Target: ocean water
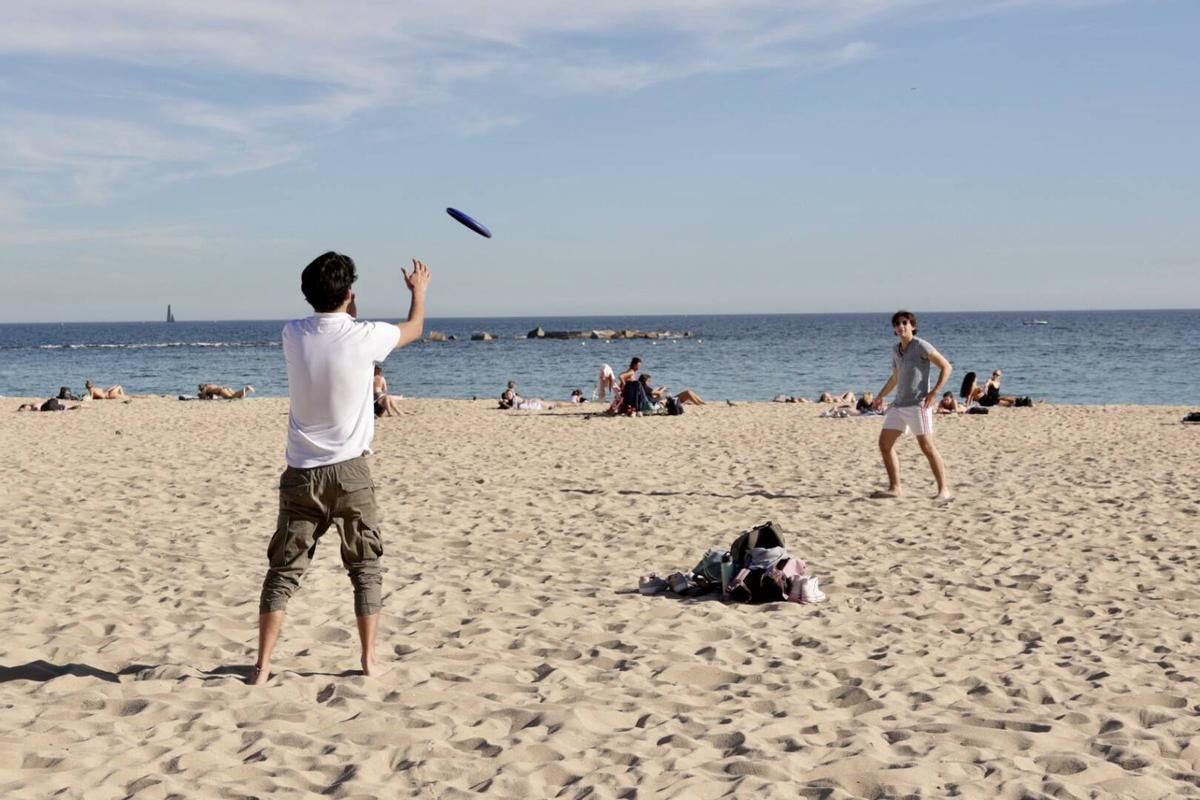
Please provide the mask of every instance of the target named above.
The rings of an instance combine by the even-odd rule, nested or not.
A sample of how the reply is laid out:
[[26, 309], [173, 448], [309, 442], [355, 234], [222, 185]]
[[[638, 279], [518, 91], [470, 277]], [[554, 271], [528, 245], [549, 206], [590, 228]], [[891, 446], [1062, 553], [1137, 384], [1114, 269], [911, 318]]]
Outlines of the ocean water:
[[[709, 400], [768, 400], [781, 393], [815, 398], [821, 392], [878, 390], [889, 375], [889, 349], [894, 342], [887, 314], [486, 318], [432, 318], [425, 329], [459, 337], [457, 342], [420, 342], [393, 354], [383, 366], [393, 392], [412, 396], [453, 398], [496, 397], [512, 378], [526, 397], [564, 398], [579, 387], [590, 397], [602, 362], [622, 369], [634, 355], [642, 358], [655, 383], [676, 390], [691, 388]], [[1200, 404], [1200, 310], [947, 313], [920, 314], [920, 332], [954, 364], [953, 390], [968, 370], [985, 378], [996, 367], [1004, 370], [1003, 392], [1056, 402], [1092, 404]], [[197, 383], [252, 384], [260, 397], [287, 395], [286, 371], [279, 340], [282, 321], [21, 324], [0, 324], [0, 395], [49, 397], [65, 384], [80, 394], [85, 378], [101, 386], [121, 383], [129, 394], [194, 395]], [[625, 329], [686, 332], [691, 336], [662, 340], [530, 340], [517, 337], [540, 325], [547, 330]], [[477, 330], [496, 334], [496, 342], [469, 341]]]

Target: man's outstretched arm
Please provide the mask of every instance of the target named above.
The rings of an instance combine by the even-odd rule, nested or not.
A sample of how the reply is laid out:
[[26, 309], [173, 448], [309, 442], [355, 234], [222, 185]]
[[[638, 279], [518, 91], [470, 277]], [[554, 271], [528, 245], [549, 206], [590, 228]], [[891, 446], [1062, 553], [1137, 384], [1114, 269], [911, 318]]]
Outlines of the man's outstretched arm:
[[402, 272], [406, 285], [411, 293], [411, 301], [408, 319], [404, 322], [397, 325], [400, 331], [400, 336], [396, 346], [396, 350], [422, 337], [425, 314], [425, 299], [426, 289], [430, 279], [429, 270], [423, 262], [413, 258], [413, 269], [411, 274], [402, 268]]

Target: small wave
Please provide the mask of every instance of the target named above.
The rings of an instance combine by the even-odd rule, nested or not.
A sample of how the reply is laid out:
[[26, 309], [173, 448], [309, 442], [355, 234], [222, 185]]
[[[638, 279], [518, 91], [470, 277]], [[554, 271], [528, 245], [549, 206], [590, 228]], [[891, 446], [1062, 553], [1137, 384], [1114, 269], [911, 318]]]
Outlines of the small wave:
[[23, 346], [8, 346], [0, 347], [0, 351], [43, 350], [104, 350], [108, 349], [123, 350], [131, 350], [177, 348], [278, 348], [282, 345], [279, 341], [219, 342], [197, 341], [199, 342], [157, 342], [135, 343], [92, 343], [46, 344]]

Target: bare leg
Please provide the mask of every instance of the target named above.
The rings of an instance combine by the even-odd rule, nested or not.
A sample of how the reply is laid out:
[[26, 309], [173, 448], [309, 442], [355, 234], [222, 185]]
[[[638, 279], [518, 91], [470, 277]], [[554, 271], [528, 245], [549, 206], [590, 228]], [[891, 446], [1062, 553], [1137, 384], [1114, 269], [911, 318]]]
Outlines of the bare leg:
[[401, 411], [399, 404], [394, 395], [390, 395], [386, 395], [385, 413], [388, 415], [399, 415]]
[[932, 436], [917, 435], [918, 445], [927, 458], [933, 472], [939, 493], [935, 496], [935, 500], [948, 500], [953, 497], [946, 484], [944, 463], [936, 447]]
[[677, 395], [677, 400], [681, 403], [690, 403], [696, 405], [704, 405], [705, 403], [701, 397], [693, 391], [689, 389], [685, 389]]
[[270, 678], [270, 660], [282, 628], [285, 615], [284, 609], [260, 614], [259, 627], [259, 658], [251, 673], [250, 684], [257, 686], [265, 685]]
[[887, 490], [873, 493], [872, 497], [879, 499], [897, 497], [900, 493], [899, 468], [898, 457], [895, 452], [894, 448], [903, 431], [891, 429], [883, 429], [880, 434], [879, 441], [880, 450], [888, 477], [889, 486]]
[[357, 616], [356, 620], [361, 644], [361, 662], [363, 674], [368, 677], [378, 677], [390, 671], [390, 667], [382, 667], [375, 661], [375, 643], [379, 617], [379, 612], [365, 616]]

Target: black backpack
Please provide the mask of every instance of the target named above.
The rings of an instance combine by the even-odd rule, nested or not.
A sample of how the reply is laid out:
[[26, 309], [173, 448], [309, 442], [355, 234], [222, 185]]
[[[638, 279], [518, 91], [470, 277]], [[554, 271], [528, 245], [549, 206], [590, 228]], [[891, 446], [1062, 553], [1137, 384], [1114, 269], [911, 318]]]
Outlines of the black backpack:
[[670, 396], [668, 395], [665, 402], [665, 408], [668, 415], [680, 415], [684, 413], [684, 408], [682, 403], [674, 396]]
[[58, 400], [78, 401], [81, 399], [74, 394], [68, 386], [62, 386], [57, 397]]
[[40, 407], [40, 411], [60, 411], [65, 410], [65, 408], [58, 398], [50, 398], [43, 403]]

